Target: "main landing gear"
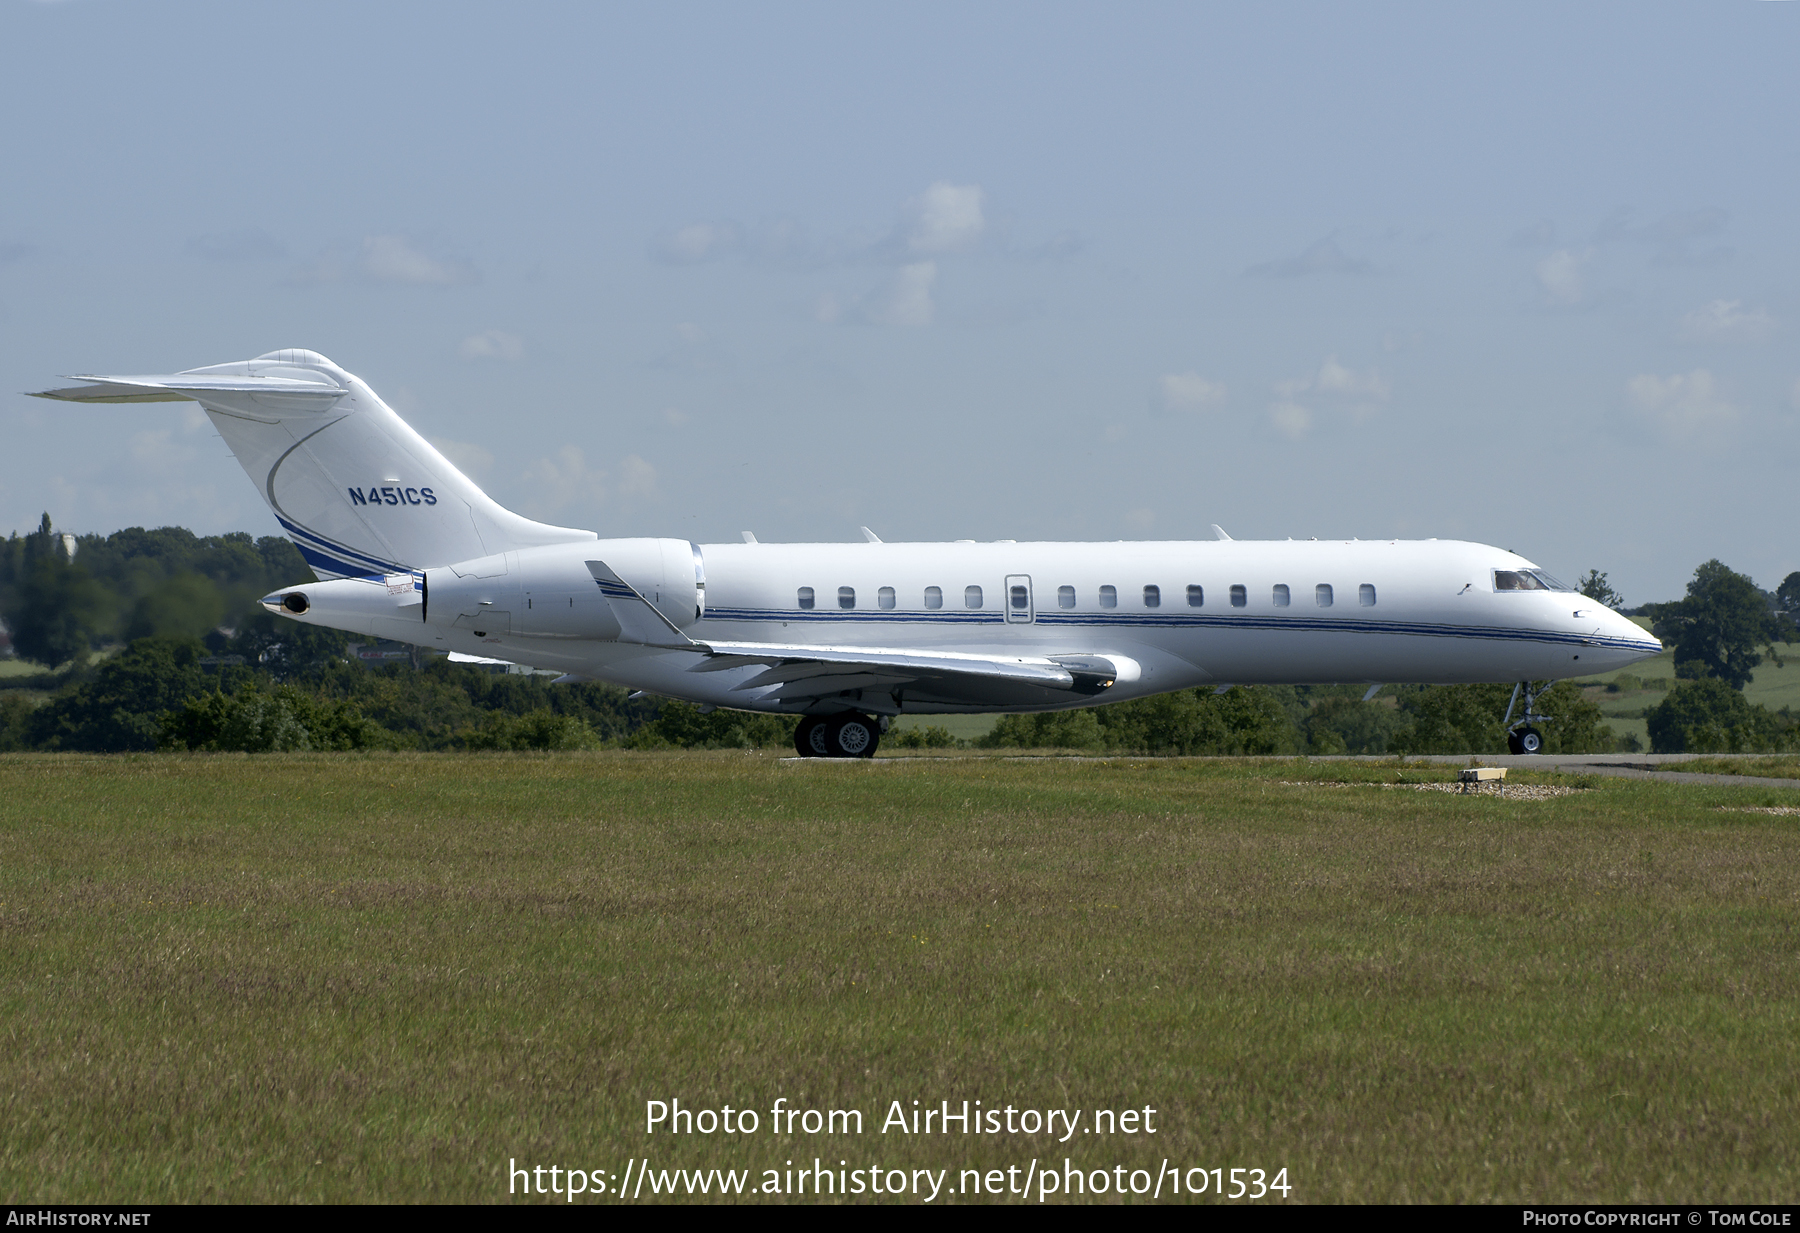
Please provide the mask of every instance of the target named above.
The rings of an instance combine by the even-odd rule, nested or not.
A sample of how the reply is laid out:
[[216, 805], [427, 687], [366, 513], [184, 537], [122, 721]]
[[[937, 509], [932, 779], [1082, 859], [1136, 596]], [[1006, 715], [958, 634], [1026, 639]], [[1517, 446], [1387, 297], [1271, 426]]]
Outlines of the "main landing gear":
[[876, 721], [859, 713], [846, 712], [826, 717], [808, 716], [802, 718], [795, 735], [796, 751], [803, 757], [868, 758], [873, 756], [879, 742], [880, 728]]
[[[1530, 680], [1517, 683], [1502, 723], [1507, 732], [1508, 748], [1512, 754], [1536, 755], [1543, 751], [1543, 736], [1537, 725], [1554, 718], [1536, 711], [1536, 701], [1540, 691]], [[1523, 692], [1525, 705], [1523, 714], [1517, 722], [1512, 722], [1512, 714]]]

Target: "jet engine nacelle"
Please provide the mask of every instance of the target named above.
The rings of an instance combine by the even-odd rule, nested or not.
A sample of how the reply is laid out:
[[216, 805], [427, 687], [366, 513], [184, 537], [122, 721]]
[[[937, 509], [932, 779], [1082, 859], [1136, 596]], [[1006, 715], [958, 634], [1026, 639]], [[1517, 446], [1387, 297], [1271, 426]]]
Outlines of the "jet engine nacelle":
[[623, 539], [548, 546], [498, 554], [425, 572], [426, 620], [433, 625], [467, 631], [482, 637], [519, 636], [609, 641], [619, 638], [621, 628], [586, 563], [602, 560], [678, 627], [691, 626], [704, 612], [704, 577], [699, 548], [688, 541], [668, 539]]
[[263, 599], [266, 609], [309, 623], [405, 641], [419, 641], [421, 624], [471, 634], [480, 638], [529, 637], [612, 641], [620, 637], [620, 626], [586, 562], [603, 561], [678, 627], [691, 626], [704, 612], [704, 576], [700, 550], [689, 541], [668, 539], [621, 539], [554, 545], [508, 552], [404, 575], [340, 579], [288, 587]]

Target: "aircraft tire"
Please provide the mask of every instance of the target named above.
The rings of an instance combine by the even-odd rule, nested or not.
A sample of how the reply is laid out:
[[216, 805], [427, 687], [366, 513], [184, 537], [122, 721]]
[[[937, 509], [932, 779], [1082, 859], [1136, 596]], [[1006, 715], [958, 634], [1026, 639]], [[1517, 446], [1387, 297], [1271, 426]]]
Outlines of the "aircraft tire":
[[1528, 727], [1518, 733], [1519, 752], [1523, 754], [1532, 755], [1540, 754], [1543, 749], [1543, 740], [1542, 735], [1537, 729]]
[[825, 719], [813, 716], [804, 716], [795, 732], [795, 746], [800, 757], [821, 757], [830, 756], [826, 742]]
[[830, 756], [848, 758], [871, 758], [879, 742], [879, 731], [875, 723], [866, 716], [851, 712], [831, 717], [824, 730], [824, 742]]

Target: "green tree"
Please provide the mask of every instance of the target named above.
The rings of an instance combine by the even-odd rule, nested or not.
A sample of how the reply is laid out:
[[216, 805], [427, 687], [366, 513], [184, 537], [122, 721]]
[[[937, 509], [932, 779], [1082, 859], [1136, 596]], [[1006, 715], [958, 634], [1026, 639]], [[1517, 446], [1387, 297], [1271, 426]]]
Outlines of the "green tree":
[[1010, 748], [1066, 749], [1097, 751], [1106, 747], [1106, 736], [1093, 709], [1084, 708], [1079, 710], [1006, 715], [977, 743], [986, 748]]
[[[1397, 733], [1387, 746], [1391, 752], [1413, 754], [1507, 753], [1506, 731], [1501, 725], [1513, 687], [1502, 683], [1424, 687], [1401, 695], [1401, 710], [1413, 721], [1410, 727]], [[1538, 711], [1552, 718], [1541, 729], [1544, 740], [1543, 752], [1555, 754], [1610, 752], [1615, 741], [1597, 705], [1571, 682], [1560, 681], [1538, 694]]]
[[466, 735], [466, 748], [480, 750], [532, 750], [541, 751], [589, 749], [598, 747], [602, 742], [585, 721], [577, 716], [557, 714], [546, 706], [521, 715], [514, 715], [504, 712], [493, 713], [481, 727]]
[[1429, 687], [1400, 693], [1400, 710], [1411, 724], [1390, 738], [1389, 751], [1406, 754], [1504, 753], [1508, 749], [1502, 720], [1513, 686], [1497, 684], [1478, 684]]
[[[1104, 749], [1160, 755], [1259, 755], [1297, 752], [1302, 738], [1280, 699], [1267, 690], [1234, 687], [1220, 694], [1210, 690], [1186, 690], [1102, 706], [1092, 711]], [[1042, 717], [1047, 734], [1055, 734], [1057, 744], [1077, 748], [1084, 720]]]
[[1662, 702], [1645, 713], [1652, 753], [1703, 753], [1768, 752], [1792, 747], [1794, 730], [1766, 708], [1750, 704], [1743, 695], [1718, 677], [1677, 682]]
[[760, 714], [719, 708], [703, 713], [699, 707], [686, 702], [672, 700], [665, 703], [659, 716], [632, 735], [630, 745], [643, 749], [670, 748], [792, 748], [799, 716]]
[[1591, 568], [1587, 574], [1578, 581], [1576, 589], [1581, 594], [1611, 609], [1618, 610], [1624, 606], [1623, 596], [1610, 585], [1606, 574]]
[[159, 749], [259, 752], [380, 748], [393, 744], [377, 725], [365, 718], [354, 705], [316, 697], [288, 684], [266, 691], [255, 681], [231, 696], [219, 691], [186, 700], [180, 709], [162, 714], [157, 725]]
[[1785, 626], [1783, 640], [1789, 642], [1800, 640], [1800, 570], [1787, 575], [1776, 591], [1776, 614]]
[[45, 513], [38, 530], [24, 537], [13, 537], [4, 574], [0, 606], [18, 655], [51, 668], [84, 660], [96, 637], [110, 626], [111, 607], [108, 595], [83, 566], [69, 559], [60, 535], [55, 532], [49, 514]]
[[33, 712], [26, 721], [29, 742], [34, 748], [99, 752], [149, 751], [156, 748], [161, 716], [211, 688], [199, 665], [206, 648], [192, 639], [143, 639], [97, 667], [92, 677]]
[[1318, 699], [1302, 725], [1310, 752], [1321, 754], [1335, 753], [1378, 754], [1387, 752], [1394, 737], [1407, 726], [1407, 717], [1402, 711], [1382, 700], [1362, 701], [1353, 688], [1349, 694], [1329, 694]]
[[1717, 678], [1741, 691], [1763, 659], [1759, 646], [1780, 666], [1773, 644], [1784, 636], [1783, 622], [1772, 612], [1768, 599], [1749, 577], [1736, 573], [1715, 559], [1699, 566], [1683, 600], [1655, 605], [1652, 631], [1673, 646], [1676, 675], [1684, 679]]

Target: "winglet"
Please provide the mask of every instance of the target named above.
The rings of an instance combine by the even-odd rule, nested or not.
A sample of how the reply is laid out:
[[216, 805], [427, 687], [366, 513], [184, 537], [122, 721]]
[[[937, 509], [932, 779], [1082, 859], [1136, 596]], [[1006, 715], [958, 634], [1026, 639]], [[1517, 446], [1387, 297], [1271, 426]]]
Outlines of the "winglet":
[[703, 649], [685, 635], [639, 593], [621, 578], [604, 562], [591, 560], [584, 563], [594, 578], [621, 628], [620, 642], [672, 649]]
[[1211, 524], [1211, 529], [1216, 539], [1220, 541], [1231, 541], [1232, 538], [1217, 524]]

